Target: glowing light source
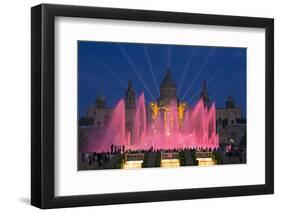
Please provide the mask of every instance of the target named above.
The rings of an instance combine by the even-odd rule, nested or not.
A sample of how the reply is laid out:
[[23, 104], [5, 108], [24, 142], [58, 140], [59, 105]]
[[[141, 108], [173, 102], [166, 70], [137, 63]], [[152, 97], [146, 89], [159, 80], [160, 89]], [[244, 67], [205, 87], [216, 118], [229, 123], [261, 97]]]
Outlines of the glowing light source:
[[215, 161], [211, 158], [199, 158], [195, 159], [198, 160], [198, 165], [201, 166], [208, 166], [215, 165]]
[[156, 119], [158, 114], [159, 109], [157, 105], [157, 103], [151, 102], [150, 105], [151, 110], [152, 114], [151, 117], [152, 115], [152, 119]]
[[177, 159], [162, 159], [161, 162], [160, 167], [166, 168], [167, 166], [167, 168], [176, 167], [180, 167], [180, 161]]
[[138, 160], [134, 161], [126, 161], [123, 167], [123, 169], [133, 169], [142, 168], [142, 166], [143, 160]]
[[214, 165], [216, 164], [214, 158], [213, 160], [213, 156], [212, 152], [197, 152], [196, 155], [196, 160], [198, 161], [198, 165], [201, 166], [209, 166]]

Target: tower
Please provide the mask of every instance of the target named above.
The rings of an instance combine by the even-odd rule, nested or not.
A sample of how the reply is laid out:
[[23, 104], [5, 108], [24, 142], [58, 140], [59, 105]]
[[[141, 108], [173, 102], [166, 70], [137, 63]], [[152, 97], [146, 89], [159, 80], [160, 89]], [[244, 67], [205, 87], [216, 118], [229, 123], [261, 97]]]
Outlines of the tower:
[[231, 108], [235, 108], [235, 102], [232, 96], [228, 96], [226, 103], [226, 107], [227, 109]]
[[128, 137], [130, 142], [128, 143], [133, 144], [134, 144], [133, 130], [134, 128], [134, 122], [136, 111], [136, 102], [137, 102], [136, 98], [136, 94], [132, 84], [132, 82], [130, 79], [128, 82], [128, 86], [125, 95], [125, 113], [126, 131], [130, 134], [125, 136]]
[[105, 108], [106, 103], [105, 99], [102, 95], [100, 91], [99, 93], [100, 93], [97, 97], [95, 101], [95, 107], [98, 108]]
[[104, 111], [106, 104], [105, 98], [102, 96], [101, 91], [100, 93], [97, 97], [95, 101], [95, 106], [93, 111], [94, 123], [94, 127], [104, 127], [105, 125], [105, 118]]
[[200, 94], [200, 98], [202, 99], [204, 103], [204, 107], [205, 107], [209, 108], [210, 106], [210, 100], [207, 88], [207, 84], [205, 80], [203, 82], [203, 86], [202, 90]]
[[133, 87], [132, 84], [131, 80], [128, 81], [128, 86], [125, 96], [125, 108], [128, 109], [135, 109], [136, 107], [136, 95]]
[[227, 99], [226, 104], [226, 108], [228, 112], [228, 125], [235, 125], [237, 122], [237, 110], [234, 108], [236, 108], [235, 106], [235, 102], [232, 96], [229, 96]]

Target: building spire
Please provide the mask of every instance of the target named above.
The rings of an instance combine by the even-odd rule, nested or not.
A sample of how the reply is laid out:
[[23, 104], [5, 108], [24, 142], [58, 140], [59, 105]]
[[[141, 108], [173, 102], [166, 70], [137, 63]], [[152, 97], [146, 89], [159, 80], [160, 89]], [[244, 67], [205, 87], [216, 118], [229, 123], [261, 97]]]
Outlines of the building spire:
[[207, 85], [205, 84], [207, 84], [205, 79], [203, 82], [203, 90], [207, 90]]
[[131, 89], [132, 87], [132, 81], [130, 79], [128, 82], [128, 89]]
[[207, 88], [207, 83], [204, 79], [203, 83], [203, 87], [201, 92], [200, 97], [203, 101], [204, 102], [204, 106], [209, 108], [210, 106], [210, 100]]
[[165, 77], [166, 78], [171, 78], [171, 74], [169, 66], [168, 66], [166, 70]]

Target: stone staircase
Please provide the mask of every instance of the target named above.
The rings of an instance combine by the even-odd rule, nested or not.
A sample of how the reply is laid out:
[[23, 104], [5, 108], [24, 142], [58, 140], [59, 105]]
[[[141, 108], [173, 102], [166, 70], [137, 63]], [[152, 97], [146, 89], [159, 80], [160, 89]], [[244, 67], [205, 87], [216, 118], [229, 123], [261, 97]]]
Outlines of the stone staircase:
[[157, 153], [155, 152], [150, 153], [146, 154], [148, 155], [147, 158], [147, 167], [155, 167], [156, 165], [156, 159]]
[[187, 166], [189, 166], [194, 165], [193, 160], [191, 154], [191, 152], [184, 152], [185, 164]]

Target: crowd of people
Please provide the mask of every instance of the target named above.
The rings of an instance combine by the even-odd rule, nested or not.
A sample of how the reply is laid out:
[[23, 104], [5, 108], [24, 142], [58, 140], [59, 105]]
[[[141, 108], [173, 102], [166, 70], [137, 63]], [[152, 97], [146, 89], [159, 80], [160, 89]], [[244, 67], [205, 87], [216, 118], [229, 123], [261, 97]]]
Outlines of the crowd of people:
[[80, 161], [83, 163], [87, 162], [87, 163], [91, 165], [95, 162], [98, 162], [98, 165], [102, 166], [105, 163], [111, 160], [114, 155], [118, 155], [126, 153], [129, 154], [151, 153], [154, 152], [160, 153], [181, 152], [189, 152], [193, 153], [198, 152], [210, 152], [218, 154], [219, 153], [225, 153], [226, 158], [238, 157], [241, 163], [243, 155], [245, 155], [246, 151], [240, 147], [235, 147], [234, 144], [228, 144], [222, 147], [215, 148], [215, 149], [199, 147], [193, 148], [186, 148], [164, 149], [157, 149], [153, 147], [151, 147], [148, 149], [138, 149], [136, 150], [128, 149], [123, 145], [116, 145], [112, 144], [110, 147], [110, 151], [106, 152], [81, 152]]
[[108, 152], [103, 152], [99, 153], [95, 152], [81, 152], [81, 154], [80, 159], [82, 163], [84, 163], [86, 162], [90, 165], [94, 163], [94, 162], [98, 162], [98, 165], [102, 166], [105, 163], [109, 161], [110, 161], [111, 157], [112, 157], [110, 153]]
[[228, 144], [224, 147], [224, 150], [226, 157], [230, 158], [233, 157], [238, 157], [240, 160], [241, 163], [243, 157], [246, 153], [246, 152], [245, 148], [237, 146], [236, 148], [232, 143], [230, 143]]

